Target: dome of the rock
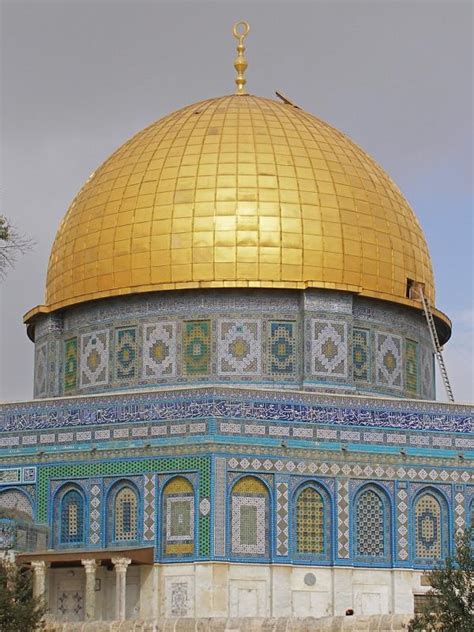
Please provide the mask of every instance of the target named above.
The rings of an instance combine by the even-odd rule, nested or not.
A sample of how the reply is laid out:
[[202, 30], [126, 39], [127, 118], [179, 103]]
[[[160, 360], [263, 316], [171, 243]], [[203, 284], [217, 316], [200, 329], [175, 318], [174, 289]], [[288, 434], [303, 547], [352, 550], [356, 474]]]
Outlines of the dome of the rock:
[[[238, 22], [232, 30], [237, 39], [237, 93], [188, 106], [157, 121], [126, 142], [92, 175], [77, 195], [60, 226], [50, 256], [45, 302], [24, 317], [34, 346], [34, 401], [0, 403], [0, 516], [0, 550], [18, 548], [17, 561], [32, 568], [35, 598], [48, 608], [48, 621], [62, 629], [290, 630], [323, 629], [401, 629], [423, 605], [430, 587], [425, 575], [453, 553], [457, 534], [474, 522], [474, 491], [470, 451], [474, 446], [472, 407], [456, 404], [439, 347], [450, 337], [450, 321], [434, 307], [434, 284], [429, 250], [414, 212], [389, 176], [345, 135], [281, 97], [281, 102], [245, 94], [243, 41], [250, 25]], [[435, 363], [437, 359], [450, 403], [435, 402]]]

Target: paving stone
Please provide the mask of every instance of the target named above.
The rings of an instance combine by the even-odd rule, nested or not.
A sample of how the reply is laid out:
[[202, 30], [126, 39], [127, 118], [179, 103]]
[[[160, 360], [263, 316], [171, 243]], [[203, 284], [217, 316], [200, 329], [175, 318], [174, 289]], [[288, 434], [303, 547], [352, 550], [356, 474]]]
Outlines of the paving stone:
[[371, 616], [344, 616], [317, 618], [312, 617], [302, 618], [283, 617], [277, 618], [202, 618], [198, 619], [190, 618], [124, 621], [83, 622], [62, 623], [58, 622], [45, 622], [45, 632], [405, 632], [411, 615], [373, 615]]

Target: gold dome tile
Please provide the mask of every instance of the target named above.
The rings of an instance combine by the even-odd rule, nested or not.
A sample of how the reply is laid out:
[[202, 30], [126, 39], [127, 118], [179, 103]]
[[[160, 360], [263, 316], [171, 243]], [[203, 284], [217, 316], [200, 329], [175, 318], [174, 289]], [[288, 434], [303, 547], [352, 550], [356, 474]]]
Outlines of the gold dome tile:
[[234, 95], [198, 102], [164, 117], [131, 138], [95, 171], [74, 199], [59, 228], [49, 259], [45, 306], [32, 310], [28, 316], [99, 298], [153, 291], [193, 288], [332, 288], [418, 307], [419, 303], [406, 298], [407, 277], [425, 284], [426, 297], [434, 304], [434, 286], [431, 262], [426, 242], [414, 213], [392, 180], [370, 157], [341, 132], [300, 109], [284, 103], [253, 96]]

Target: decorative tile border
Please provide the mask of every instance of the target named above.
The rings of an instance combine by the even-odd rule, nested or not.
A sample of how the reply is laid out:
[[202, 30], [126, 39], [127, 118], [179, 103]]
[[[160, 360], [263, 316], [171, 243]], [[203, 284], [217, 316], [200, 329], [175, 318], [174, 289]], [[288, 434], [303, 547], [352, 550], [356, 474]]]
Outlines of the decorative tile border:
[[144, 474], [144, 498], [143, 521], [143, 539], [146, 541], [154, 541], [156, 533], [155, 516], [156, 490], [156, 474]]
[[326, 460], [322, 461], [316, 461], [309, 459], [300, 459], [268, 456], [254, 457], [250, 460], [246, 457], [240, 457], [232, 456], [227, 459], [227, 465], [230, 470], [237, 471], [246, 471], [251, 470], [257, 472], [288, 474], [298, 474], [308, 476], [328, 476], [358, 479], [397, 479], [403, 481], [418, 481], [443, 483], [450, 482], [466, 484], [474, 480], [474, 471], [470, 469], [454, 469], [414, 466], [360, 464], [356, 461], [352, 462]]
[[211, 417], [233, 420], [255, 419], [282, 422], [309, 422], [383, 429], [398, 428], [404, 430], [441, 431], [451, 433], [468, 433], [474, 431], [474, 407], [434, 402], [423, 402], [329, 395], [294, 392], [290, 393], [220, 387], [196, 388], [191, 389], [157, 390], [152, 393], [115, 394], [111, 396], [81, 397], [0, 405], [0, 432], [49, 428], [156, 421], [176, 419], [186, 420]]
[[37, 470], [36, 466], [29, 466], [27, 467], [22, 467], [4, 468], [0, 469], [0, 485], [36, 483], [36, 478]]
[[276, 551], [278, 556], [287, 556], [289, 553], [289, 486], [288, 479], [285, 480], [285, 477], [278, 477], [276, 481]]
[[226, 553], [226, 464], [226, 459], [223, 457], [217, 457], [215, 460], [215, 468], [214, 481], [215, 489], [214, 520], [214, 553], [216, 557], [224, 557]]
[[90, 487], [89, 512], [89, 541], [92, 546], [99, 546], [101, 542], [101, 515], [102, 493], [102, 487], [100, 479], [92, 479]]
[[349, 483], [348, 479], [341, 479], [337, 481], [337, 556], [341, 559], [345, 559], [350, 557], [349, 543], [350, 543], [349, 523], [350, 519], [349, 514]]

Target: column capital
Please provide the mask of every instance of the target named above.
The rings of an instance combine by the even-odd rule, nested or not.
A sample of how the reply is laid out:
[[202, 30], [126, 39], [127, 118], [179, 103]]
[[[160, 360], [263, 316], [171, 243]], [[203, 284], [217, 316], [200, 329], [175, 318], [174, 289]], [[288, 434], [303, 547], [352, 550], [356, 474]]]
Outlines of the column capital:
[[35, 573], [38, 573], [45, 572], [46, 568], [49, 567], [49, 563], [43, 560], [35, 560], [31, 561], [31, 567]]
[[93, 559], [83, 559], [85, 560], [81, 560], [81, 564], [84, 566], [86, 574], [87, 573], [95, 573], [96, 569], [100, 566], [100, 561]]
[[115, 571], [120, 572], [126, 572], [127, 568], [131, 563], [131, 559], [130, 558], [120, 557], [114, 557], [110, 559], [114, 565], [114, 567]]

